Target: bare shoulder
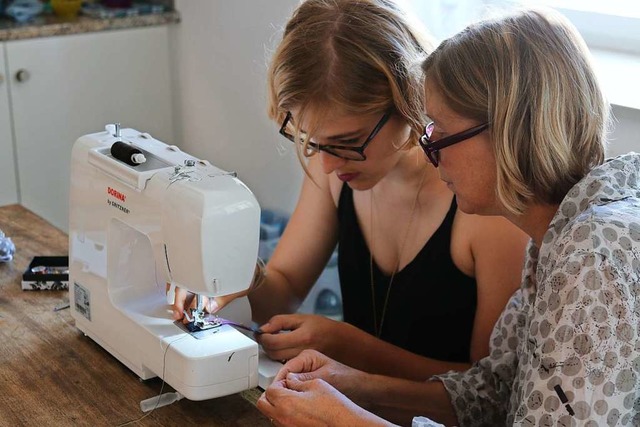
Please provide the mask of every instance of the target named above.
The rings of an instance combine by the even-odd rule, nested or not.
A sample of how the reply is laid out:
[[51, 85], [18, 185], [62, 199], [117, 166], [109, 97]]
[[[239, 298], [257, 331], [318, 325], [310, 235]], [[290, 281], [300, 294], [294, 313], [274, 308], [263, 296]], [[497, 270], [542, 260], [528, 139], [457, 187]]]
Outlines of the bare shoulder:
[[516, 244], [524, 248], [529, 238], [522, 230], [506, 219], [500, 216], [484, 216], [471, 214], [467, 214], [459, 210], [457, 212], [460, 229], [469, 240], [470, 246], [487, 246], [502, 245], [511, 243]]
[[455, 218], [452, 237], [452, 254], [454, 261], [460, 270], [477, 279], [481, 276], [483, 271], [495, 271], [495, 265], [515, 265], [519, 267], [524, 257], [524, 250], [529, 238], [525, 233], [503, 217], [495, 216], [483, 216], [465, 213], [458, 209]]

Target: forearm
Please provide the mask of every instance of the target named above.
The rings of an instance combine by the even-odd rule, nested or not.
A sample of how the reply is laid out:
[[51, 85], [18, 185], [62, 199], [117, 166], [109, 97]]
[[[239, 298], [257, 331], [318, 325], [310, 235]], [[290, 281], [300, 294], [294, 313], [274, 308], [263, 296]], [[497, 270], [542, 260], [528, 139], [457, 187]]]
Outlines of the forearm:
[[[381, 340], [347, 323], [339, 323], [336, 329], [336, 335], [333, 346], [325, 351], [327, 355], [344, 364], [366, 372], [394, 377], [420, 381], [426, 380], [437, 374], [441, 374], [452, 370], [463, 371], [469, 368], [470, 364], [441, 361], [420, 356]], [[359, 343], [355, 346], [351, 343]]]
[[252, 311], [252, 319], [259, 324], [265, 323], [273, 316], [277, 314], [285, 314], [294, 313], [298, 308], [302, 301], [302, 299], [295, 295], [285, 276], [277, 271], [267, 267], [268, 270], [262, 283], [254, 289], [249, 292], [248, 296]]
[[354, 401], [366, 409], [388, 420], [404, 425], [410, 425], [413, 417], [418, 416], [425, 416], [445, 425], [459, 425], [449, 395], [440, 381], [414, 381], [377, 375], [366, 374], [358, 384], [358, 390], [352, 397]]

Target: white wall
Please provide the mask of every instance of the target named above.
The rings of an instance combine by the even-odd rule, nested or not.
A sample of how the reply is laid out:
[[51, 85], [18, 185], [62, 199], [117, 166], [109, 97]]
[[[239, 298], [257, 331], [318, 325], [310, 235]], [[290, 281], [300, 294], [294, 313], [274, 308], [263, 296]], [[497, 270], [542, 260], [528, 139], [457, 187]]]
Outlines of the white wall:
[[613, 109], [614, 123], [614, 129], [610, 137], [610, 141], [608, 149], [608, 155], [613, 156], [633, 151], [640, 153], [640, 110], [618, 106], [614, 105]]
[[[171, 40], [175, 83], [175, 111], [177, 143], [186, 151], [227, 170], [235, 170], [255, 194], [263, 209], [277, 209], [291, 213], [297, 199], [302, 172], [291, 144], [278, 134], [278, 125], [268, 119], [266, 113], [266, 70], [272, 50], [280, 40], [282, 27], [299, 0], [175, 0], [183, 22], [173, 27]], [[608, 154], [613, 155], [634, 151], [640, 152], [640, 109], [616, 106], [613, 111], [617, 121]], [[452, 17], [461, 9], [440, 11], [449, 13]], [[433, 25], [432, 20], [426, 19], [427, 24]]]
[[276, 209], [291, 212], [296, 202], [303, 173], [290, 143], [278, 134], [278, 125], [269, 120], [266, 113], [266, 70], [273, 48], [279, 43], [282, 28], [298, 3], [298, 0], [176, 0], [175, 5], [181, 16], [181, 23], [174, 26], [171, 42], [175, 94], [175, 110], [177, 143], [184, 151], [209, 161], [221, 168], [238, 172], [239, 177], [254, 193], [263, 209]]

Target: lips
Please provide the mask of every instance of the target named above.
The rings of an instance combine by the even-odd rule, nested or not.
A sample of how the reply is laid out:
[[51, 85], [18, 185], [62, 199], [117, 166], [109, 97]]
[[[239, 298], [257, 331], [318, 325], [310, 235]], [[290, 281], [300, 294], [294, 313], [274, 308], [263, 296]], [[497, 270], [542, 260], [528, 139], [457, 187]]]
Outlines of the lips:
[[344, 182], [348, 182], [356, 178], [359, 174], [357, 173], [345, 173], [343, 174], [337, 174], [337, 176], [340, 180]]

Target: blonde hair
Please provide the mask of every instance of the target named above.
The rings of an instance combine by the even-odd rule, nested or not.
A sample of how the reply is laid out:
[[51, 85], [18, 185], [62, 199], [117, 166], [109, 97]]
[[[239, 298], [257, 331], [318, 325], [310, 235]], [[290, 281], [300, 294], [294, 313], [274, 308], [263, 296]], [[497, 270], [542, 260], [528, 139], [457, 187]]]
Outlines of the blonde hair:
[[[391, 0], [306, 0], [296, 9], [286, 26], [282, 40], [274, 54], [268, 73], [268, 111], [270, 118], [280, 124], [289, 110], [298, 109], [294, 122], [296, 133], [300, 134], [299, 124], [309, 117], [305, 131], [311, 138], [327, 111], [357, 115], [392, 111], [402, 116], [411, 128], [409, 140], [416, 142], [426, 118], [424, 113], [421, 63], [433, 46], [425, 31]], [[298, 154], [302, 153], [306, 147], [299, 147]]]
[[544, 9], [518, 11], [507, 17], [480, 22], [445, 41], [422, 63], [426, 78], [435, 84], [448, 107], [461, 116], [492, 124], [489, 130], [494, 147], [497, 166], [497, 197], [507, 210], [520, 215], [529, 203], [559, 204], [573, 186], [595, 166], [603, 162], [609, 121], [610, 109], [599, 86], [586, 45], [574, 26], [559, 13]]

